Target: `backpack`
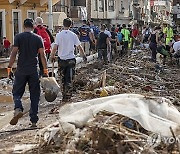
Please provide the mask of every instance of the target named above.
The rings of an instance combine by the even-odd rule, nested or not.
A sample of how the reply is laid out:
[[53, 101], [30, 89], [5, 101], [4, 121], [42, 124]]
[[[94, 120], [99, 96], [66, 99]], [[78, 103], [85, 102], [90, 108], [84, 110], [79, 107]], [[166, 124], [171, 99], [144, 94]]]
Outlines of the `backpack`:
[[122, 41], [124, 37], [124, 35], [120, 32], [118, 32], [117, 35], [118, 41], [121, 42], [122, 42]]
[[51, 45], [51, 41], [48, 33], [47, 32], [45, 27], [41, 26], [40, 27], [36, 27], [37, 31], [37, 34], [42, 37], [45, 49], [46, 54], [47, 53], [50, 53], [51, 49], [50, 51]]
[[93, 30], [95, 38], [96, 37], [97, 37], [100, 31], [98, 27], [99, 26], [93, 26], [91, 27]]

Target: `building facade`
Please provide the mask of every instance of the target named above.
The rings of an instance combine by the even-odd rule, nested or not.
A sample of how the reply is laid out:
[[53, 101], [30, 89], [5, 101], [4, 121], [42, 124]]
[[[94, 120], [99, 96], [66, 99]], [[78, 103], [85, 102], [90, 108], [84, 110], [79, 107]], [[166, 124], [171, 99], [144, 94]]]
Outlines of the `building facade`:
[[93, 19], [93, 20], [98, 22], [99, 23], [115, 23], [118, 21], [116, 20], [122, 21], [127, 20], [127, 22], [129, 22], [131, 18], [129, 18], [129, 12], [128, 12], [130, 4], [128, 3], [132, 0], [123, 1], [125, 0], [71, 0], [71, 4], [70, 11], [69, 15], [73, 20], [78, 22], [79, 20], [88, 19]]
[[[24, 19], [29, 18], [35, 19], [37, 16], [41, 16], [43, 13], [48, 11], [48, 6], [47, 8], [48, 0], [0, 0], [0, 42], [2, 42], [2, 38], [5, 37], [6, 37], [12, 42], [13, 42], [14, 36], [19, 33], [23, 31], [23, 23]], [[57, 3], [57, 0], [52, 0], [53, 4]]]
[[173, 20], [174, 24], [180, 26], [180, 1], [178, 0], [173, 0]]
[[151, 11], [150, 2], [149, 0], [71, 0], [70, 5], [70, 10], [69, 16], [74, 19], [73, 20], [77, 21], [85, 19], [92, 19], [101, 23], [117, 24], [121, 24], [126, 23], [124, 24], [135, 23], [141, 23], [150, 22]]

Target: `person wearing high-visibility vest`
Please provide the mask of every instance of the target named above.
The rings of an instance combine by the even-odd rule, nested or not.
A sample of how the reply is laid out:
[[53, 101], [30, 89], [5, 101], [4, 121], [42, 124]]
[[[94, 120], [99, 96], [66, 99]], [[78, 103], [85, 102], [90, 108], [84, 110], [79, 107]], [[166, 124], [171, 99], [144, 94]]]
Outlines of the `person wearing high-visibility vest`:
[[122, 33], [124, 37], [123, 38], [123, 51], [126, 55], [127, 54], [128, 46], [130, 34], [130, 31], [127, 29], [125, 24], [123, 24], [122, 27], [121, 33]]
[[165, 35], [166, 40], [165, 38], [166, 42], [166, 46], [168, 46], [170, 42], [173, 38], [173, 34], [174, 36], [173, 31], [173, 30], [170, 26], [169, 24], [168, 26], [164, 28], [163, 32]]
[[167, 24], [163, 23], [163, 28], [162, 28], [164, 35], [166, 32]]

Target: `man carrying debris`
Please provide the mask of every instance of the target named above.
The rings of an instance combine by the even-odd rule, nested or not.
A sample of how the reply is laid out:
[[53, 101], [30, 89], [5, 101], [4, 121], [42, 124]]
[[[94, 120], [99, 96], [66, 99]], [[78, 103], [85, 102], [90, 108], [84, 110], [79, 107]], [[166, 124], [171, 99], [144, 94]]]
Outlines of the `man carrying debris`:
[[32, 127], [35, 127], [38, 120], [38, 106], [40, 98], [40, 87], [38, 71], [37, 67], [38, 63], [38, 52], [40, 55], [44, 70], [44, 73], [47, 77], [48, 73], [47, 64], [44, 49], [43, 42], [41, 37], [33, 33], [34, 22], [33, 20], [28, 18], [24, 20], [24, 32], [16, 35], [14, 41], [14, 43], [10, 58], [10, 61], [7, 69], [8, 73], [8, 77], [12, 79], [13, 77], [12, 67], [16, 58], [17, 54], [19, 55], [18, 57], [17, 68], [15, 74], [15, 78], [12, 92], [13, 94], [13, 99], [15, 104], [14, 111], [15, 109], [14, 116], [10, 122], [11, 125], [16, 125], [18, 121], [23, 115], [23, 108], [21, 99], [25, 91], [26, 84], [28, 83], [29, 87], [31, 104], [29, 113], [31, 124], [32, 122]]
[[71, 95], [72, 85], [72, 81], [75, 74], [75, 67], [76, 61], [74, 51], [75, 50], [75, 46], [77, 46], [84, 60], [87, 61], [87, 59], [83, 49], [79, 40], [76, 34], [69, 30], [70, 27], [72, 23], [72, 21], [70, 18], [66, 18], [63, 22], [64, 30], [63, 30], [56, 35], [55, 44], [52, 51], [51, 58], [53, 62], [55, 59], [55, 53], [58, 49], [58, 62], [60, 75], [62, 76], [63, 92], [62, 91], [63, 97], [63, 101], [66, 101], [70, 99], [72, 94]]

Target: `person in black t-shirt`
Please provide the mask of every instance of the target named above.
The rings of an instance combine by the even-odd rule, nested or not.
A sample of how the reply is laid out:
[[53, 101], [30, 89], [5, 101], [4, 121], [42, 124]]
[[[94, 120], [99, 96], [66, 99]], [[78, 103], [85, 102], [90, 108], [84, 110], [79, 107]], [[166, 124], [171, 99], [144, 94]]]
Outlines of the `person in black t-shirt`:
[[14, 43], [10, 58], [10, 61], [7, 69], [9, 78], [12, 79], [13, 77], [12, 67], [18, 53], [18, 55], [17, 70], [16, 68], [14, 83], [12, 92], [13, 94], [13, 98], [15, 106], [14, 108], [15, 112], [14, 111], [14, 116], [10, 122], [11, 125], [16, 125], [18, 121], [23, 115], [23, 108], [22, 104], [21, 99], [24, 93], [27, 82], [29, 86], [31, 104], [29, 113], [31, 122], [33, 127], [35, 127], [38, 120], [38, 106], [40, 98], [40, 87], [38, 69], [38, 54], [39, 52], [40, 56], [44, 70], [44, 75], [48, 76], [47, 62], [46, 60], [45, 51], [42, 38], [39, 36], [33, 33], [34, 22], [33, 20], [28, 18], [28, 19], [24, 20], [24, 32], [16, 35], [14, 39]]
[[115, 30], [115, 27], [112, 27], [111, 30], [111, 50], [115, 52], [116, 55], [117, 53], [117, 43], [116, 45], [117, 41], [117, 34]]
[[107, 48], [110, 44], [110, 41], [108, 35], [104, 33], [106, 28], [106, 25], [102, 25], [101, 27], [101, 31], [98, 37], [97, 42], [98, 55], [98, 59], [101, 60], [102, 60], [103, 57], [103, 59], [105, 64], [107, 64]]

